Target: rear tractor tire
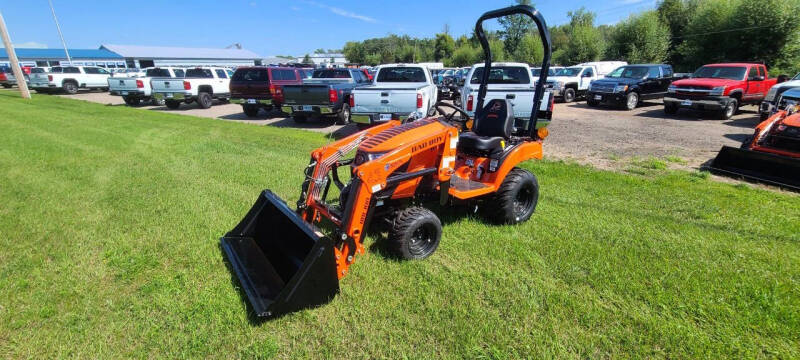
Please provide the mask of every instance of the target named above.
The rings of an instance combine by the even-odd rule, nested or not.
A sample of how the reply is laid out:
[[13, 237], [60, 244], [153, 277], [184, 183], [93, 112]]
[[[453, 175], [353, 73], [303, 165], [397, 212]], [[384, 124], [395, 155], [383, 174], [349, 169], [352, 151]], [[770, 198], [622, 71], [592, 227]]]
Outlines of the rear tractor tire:
[[495, 222], [505, 224], [516, 224], [526, 221], [532, 216], [538, 202], [539, 194], [539, 187], [537, 178], [531, 173], [525, 169], [515, 168], [509, 172], [496, 193], [484, 202], [482, 207], [484, 215]]
[[442, 228], [441, 222], [435, 214], [426, 208], [418, 207], [409, 207], [401, 211], [395, 216], [392, 227], [389, 232], [388, 241], [392, 250], [395, 254], [403, 259], [410, 260], [417, 260], [429, 257], [438, 247], [441, 238]]

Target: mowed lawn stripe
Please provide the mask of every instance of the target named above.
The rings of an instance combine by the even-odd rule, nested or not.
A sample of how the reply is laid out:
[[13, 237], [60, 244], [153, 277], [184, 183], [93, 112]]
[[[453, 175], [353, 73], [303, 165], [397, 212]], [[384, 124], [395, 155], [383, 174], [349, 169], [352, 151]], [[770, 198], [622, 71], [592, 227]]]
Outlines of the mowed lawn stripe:
[[442, 244], [435, 254], [425, 261], [403, 262], [386, 255], [380, 243], [386, 234], [374, 233], [366, 240], [370, 250], [341, 282], [342, 292], [330, 304], [263, 323], [253, 322], [236, 280], [227, 269], [217, 240], [241, 219], [263, 188], [270, 188], [292, 205], [297, 198], [310, 151], [332, 140], [314, 132], [257, 126], [37, 95], [27, 102], [7, 91], [0, 94], [0, 290], [0, 357], [117, 357], [308, 358], [543, 358], [632, 357], [707, 358], [800, 357], [800, 196], [711, 181], [701, 174], [657, 169], [637, 175], [600, 171], [570, 163], [542, 161], [522, 165], [538, 175], [542, 192], [537, 212], [529, 222], [516, 226], [491, 226], [465, 208], [436, 209], [444, 224]]

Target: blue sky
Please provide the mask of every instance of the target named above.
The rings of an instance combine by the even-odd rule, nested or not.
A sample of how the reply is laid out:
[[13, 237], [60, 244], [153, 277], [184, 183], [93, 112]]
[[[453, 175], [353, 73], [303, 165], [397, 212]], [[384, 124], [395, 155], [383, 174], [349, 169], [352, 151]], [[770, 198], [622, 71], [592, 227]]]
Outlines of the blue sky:
[[[248, 0], [207, 1], [171, 0], [143, 0], [135, 1], [53, 0], [67, 44], [70, 48], [95, 48], [104, 43], [114, 44], [221, 48], [236, 42], [262, 56], [279, 55], [302, 55], [318, 48], [341, 48], [346, 41], [359, 40], [391, 34], [407, 34], [414, 37], [429, 37], [442, 30], [445, 24], [449, 25], [451, 34], [455, 36], [471, 32], [476, 19], [485, 11], [510, 5], [513, 0], [458, 0], [454, 1], [418, 0], [392, 1], [311, 0], [283, 1]], [[19, 47], [33, 46], [60, 47], [60, 43], [47, 0], [2, 0], [0, 9], [7, 23], [13, 42]], [[597, 24], [613, 24], [636, 12], [654, 7], [654, 0], [618, 0], [600, 1], [578, 0], [541, 0], [535, 2], [549, 24], [561, 24], [567, 22], [567, 12], [584, 6], [598, 15]]]

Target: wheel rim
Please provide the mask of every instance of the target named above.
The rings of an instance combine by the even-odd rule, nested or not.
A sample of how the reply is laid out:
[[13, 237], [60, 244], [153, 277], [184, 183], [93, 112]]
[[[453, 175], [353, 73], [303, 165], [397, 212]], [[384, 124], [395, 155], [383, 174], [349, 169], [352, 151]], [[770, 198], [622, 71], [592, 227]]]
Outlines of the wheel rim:
[[731, 104], [730, 103], [726, 108], [725, 116], [728, 118], [732, 117], [734, 112], [735, 106], [732, 102]]
[[425, 223], [414, 231], [410, 239], [409, 246], [409, 253], [417, 257], [423, 257], [429, 254], [436, 246], [436, 238], [435, 240], [436, 232], [435, 227], [431, 224]]
[[347, 122], [349, 120], [350, 116], [350, 112], [349, 107], [345, 107], [343, 110], [344, 121]]
[[573, 101], [574, 97], [573, 92], [571, 91], [567, 91], [565, 94], [565, 102], [569, 102]]
[[630, 95], [632, 96], [629, 96], [627, 105], [629, 109], [631, 109], [635, 108], [638, 103], [638, 96], [634, 94]]
[[531, 186], [525, 186], [519, 190], [516, 195], [513, 203], [514, 209], [514, 213], [516, 220], [518, 220], [528, 214], [528, 213], [532, 208], [534, 204], [534, 195], [533, 190]]

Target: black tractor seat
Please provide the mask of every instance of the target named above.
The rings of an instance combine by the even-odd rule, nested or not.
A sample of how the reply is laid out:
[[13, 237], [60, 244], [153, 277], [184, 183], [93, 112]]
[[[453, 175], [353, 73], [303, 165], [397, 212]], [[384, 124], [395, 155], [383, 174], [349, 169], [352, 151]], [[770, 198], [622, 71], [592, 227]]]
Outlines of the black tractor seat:
[[502, 152], [504, 148], [504, 141], [508, 140], [513, 131], [514, 125], [514, 118], [512, 105], [509, 100], [494, 99], [488, 102], [480, 113], [476, 114], [476, 118], [473, 124], [472, 131], [464, 132], [459, 136], [458, 150], [465, 153], [484, 156]]

